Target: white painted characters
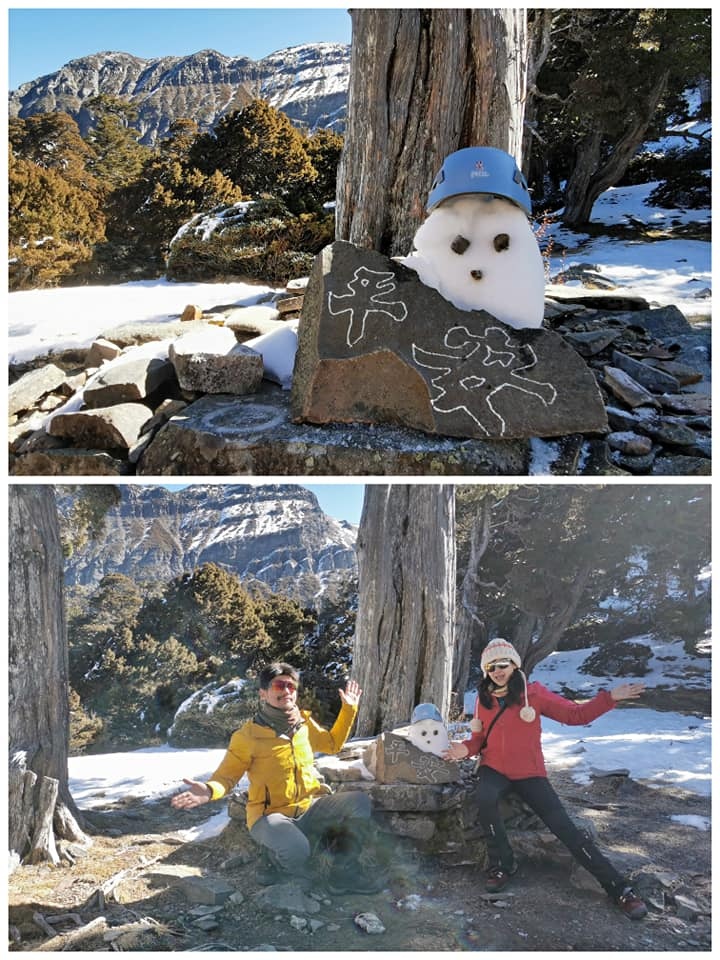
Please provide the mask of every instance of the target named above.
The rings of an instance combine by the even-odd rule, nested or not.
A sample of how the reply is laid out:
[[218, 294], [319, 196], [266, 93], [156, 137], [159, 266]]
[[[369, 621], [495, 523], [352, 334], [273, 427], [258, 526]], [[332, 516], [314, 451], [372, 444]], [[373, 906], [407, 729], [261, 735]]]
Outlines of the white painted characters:
[[511, 201], [488, 194], [466, 194], [448, 199], [435, 207], [415, 234], [413, 253], [398, 261], [416, 271], [422, 283], [436, 290], [447, 300], [460, 310], [484, 310], [502, 322], [516, 329], [540, 327], [543, 319], [545, 278], [541, 252], [525, 212]]

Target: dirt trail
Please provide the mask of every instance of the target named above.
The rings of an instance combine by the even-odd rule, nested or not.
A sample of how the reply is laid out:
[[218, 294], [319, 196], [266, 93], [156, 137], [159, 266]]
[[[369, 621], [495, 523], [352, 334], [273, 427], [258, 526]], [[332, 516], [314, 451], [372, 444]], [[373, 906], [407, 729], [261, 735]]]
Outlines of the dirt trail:
[[[494, 900], [484, 894], [478, 864], [450, 862], [444, 857], [409, 856], [398, 866], [390, 886], [377, 895], [327, 895], [320, 891], [307, 891], [316, 907], [307, 915], [260, 910], [255, 898], [265, 889], [256, 882], [257, 849], [238, 826], [211, 841], [184, 843], [177, 833], [208, 816], [206, 807], [179, 817], [166, 802], [114, 806], [90, 815], [95, 843], [72, 867], [33, 866], [20, 868], [9, 880], [10, 922], [21, 936], [10, 949], [217, 951], [259, 948], [302, 951], [622, 950], [643, 951], [708, 951], [711, 943], [710, 890], [711, 834], [669, 819], [678, 814], [710, 817], [710, 799], [671, 788], [653, 788], [628, 780], [597, 780], [581, 788], [564, 775], [551, 776], [569, 810], [595, 822], [602, 848], [624, 868], [631, 870], [636, 889], [649, 899], [650, 913], [644, 921], [631, 922], [600, 892], [588, 888], [569, 867], [523, 860], [511, 886]], [[181, 887], [182, 877], [197, 875], [224, 882], [236, 892], [211, 915], [200, 916], [211, 908], [189, 902]], [[386, 929], [380, 934], [365, 933], [354, 922], [356, 914], [374, 912]], [[38, 915], [52, 922], [43, 933]], [[95, 921], [83, 936], [79, 926]], [[77, 916], [56, 921], [63, 913]]]

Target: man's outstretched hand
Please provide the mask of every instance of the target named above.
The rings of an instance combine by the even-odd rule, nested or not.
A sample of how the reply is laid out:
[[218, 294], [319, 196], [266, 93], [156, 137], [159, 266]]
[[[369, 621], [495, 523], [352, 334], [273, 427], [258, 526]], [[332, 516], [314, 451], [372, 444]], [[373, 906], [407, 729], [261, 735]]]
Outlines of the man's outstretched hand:
[[357, 706], [362, 693], [362, 691], [357, 682], [349, 679], [344, 690], [340, 689], [338, 692], [343, 703], [353, 706]]
[[185, 779], [182, 781], [191, 788], [173, 796], [170, 802], [173, 807], [177, 809], [190, 809], [209, 802], [211, 798], [211, 793], [210, 789], [204, 782]]

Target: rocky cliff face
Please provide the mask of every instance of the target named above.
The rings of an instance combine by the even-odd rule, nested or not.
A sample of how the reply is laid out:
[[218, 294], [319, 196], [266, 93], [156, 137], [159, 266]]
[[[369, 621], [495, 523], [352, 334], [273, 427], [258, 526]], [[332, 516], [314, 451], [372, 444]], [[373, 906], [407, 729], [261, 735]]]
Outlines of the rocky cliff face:
[[9, 115], [24, 117], [40, 113], [62, 111], [74, 116], [84, 134], [91, 118], [82, 105], [85, 100], [101, 93], [119, 97], [132, 104], [138, 112], [137, 126], [143, 143], [150, 144], [165, 136], [173, 122], [180, 118], [195, 118], [201, 129], [209, 129], [224, 115], [240, 109], [252, 99], [260, 97], [312, 131], [321, 127], [331, 127], [339, 132], [344, 128], [351, 51], [347, 44], [319, 43], [283, 49], [258, 61], [242, 57], [228, 57], [213, 50], [204, 50], [186, 57], [164, 57], [147, 60], [120, 52], [102, 52], [71, 61], [58, 71], [22, 85], [9, 95]]
[[[122, 486], [122, 503], [108, 513], [104, 538], [75, 553], [66, 565], [66, 582], [71, 585], [93, 586], [109, 573], [122, 573], [136, 581], [156, 581], [160, 585], [207, 562], [213, 562], [237, 574], [247, 584], [259, 581], [306, 604], [315, 602], [326, 590], [356, 575], [355, 541], [357, 528], [324, 515], [313, 493], [295, 485], [206, 485], [171, 491], [159, 486]], [[69, 501], [64, 498], [60, 509], [66, 509]]]

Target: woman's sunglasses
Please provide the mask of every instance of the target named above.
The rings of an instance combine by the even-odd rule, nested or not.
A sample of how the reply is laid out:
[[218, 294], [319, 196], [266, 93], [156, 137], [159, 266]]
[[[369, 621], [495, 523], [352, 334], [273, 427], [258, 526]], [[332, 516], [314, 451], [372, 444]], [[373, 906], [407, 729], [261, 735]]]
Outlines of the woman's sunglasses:
[[487, 672], [490, 673], [500, 669], [508, 669], [511, 665], [511, 661], [498, 661], [487, 666]]
[[293, 681], [278, 679], [277, 678], [272, 680], [270, 685], [273, 690], [280, 691], [288, 690], [294, 693], [297, 689], [297, 685]]

